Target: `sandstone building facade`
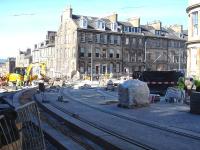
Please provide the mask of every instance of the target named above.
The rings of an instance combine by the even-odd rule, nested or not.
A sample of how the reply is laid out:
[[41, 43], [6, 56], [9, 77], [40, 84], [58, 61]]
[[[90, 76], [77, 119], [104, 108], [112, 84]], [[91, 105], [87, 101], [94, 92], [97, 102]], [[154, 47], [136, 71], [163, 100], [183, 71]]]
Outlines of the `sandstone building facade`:
[[123, 74], [130, 74], [134, 71], [153, 70], [171, 70], [186, 69], [186, 50], [185, 43], [187, 40], [187, 33], [184, 32], [182, 25], [175, 25], [168, 27], [163, 27], [161, 22], [158, 21], [144, 25], [140, 25], [140, 18], [131, 18], [126, 22], [118, 21], [118, 15], [116, 14], [101, 18], [79, 15], [74, 15], [72, 12], [72, 8], [66, 8], [61, 17], [61, 23], [55, 39], [55, 61], [56, 65], [55, 69], [58, 76], [68, 76], [69, 78], [77, 71], [82, 75], [87, 75], [98, 76], [102, 74], [113, 74], [113, 76], [119, 76]]
[[189, 0], [189, 5], [187, 9], [186, 10], [188, 14], [188, 34], [187, 51], [188, 58], [187, 61], [187, 76], [191, 76], [200, 78], [200, 1], [198, 0]]
[[56, 32], [54, 31], [48, 31], [46, 37], [46, 39], [42, 42], [34, 45], [34, 49], [32, 50], [32, 54], [33, 58], [32, 63], [45, 63], [46, 65], [47, 72], [46, 75], [51, 78], [56, 76], [55, 69], [55, 63], [56, 65], [55, 58], [55, 40]]
[[21, 51], [20, 49], [19, 54], [16, 58], [16, 67], [27, 67], [31, 62], [32, 64], [32, 58], [31, 49], [29, 48], [25, 51]]

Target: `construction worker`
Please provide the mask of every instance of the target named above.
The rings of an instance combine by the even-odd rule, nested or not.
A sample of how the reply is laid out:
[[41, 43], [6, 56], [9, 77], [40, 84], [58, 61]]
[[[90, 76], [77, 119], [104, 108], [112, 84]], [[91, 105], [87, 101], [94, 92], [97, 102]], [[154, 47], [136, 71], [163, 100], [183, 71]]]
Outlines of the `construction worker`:
[[28, 86], [28, 78], [29, 80], [28, 75], [25, 74], [24, 77], [24, 86]]

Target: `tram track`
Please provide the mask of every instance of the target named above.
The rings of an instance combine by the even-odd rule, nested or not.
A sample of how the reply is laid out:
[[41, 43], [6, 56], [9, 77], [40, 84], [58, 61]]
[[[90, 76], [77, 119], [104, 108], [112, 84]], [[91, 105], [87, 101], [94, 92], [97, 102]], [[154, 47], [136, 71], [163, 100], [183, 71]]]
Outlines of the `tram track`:
[[67, 115], [68, 115], [74, 118], [91, 126], [108, 134], [115, 137], [127, 142], [136, 146], [145, 150], [154, 150], [156, 149], [150, 146], [133, 139], [125, 136], [121, 135], [113, 130], [109, 129], [106, 128], [96, 123], [89, 121], [89, 120], [79, 116], [78, 114], [71, 112], [61, 107], [54, 103], [52, 103], [48, 104], [55, 108], [64, 113]]
[[[67, 100], [67, 102], [74, 101], [79, 103], [80, 104], [93, 109], [96, 111], [97, 110], [101, 112], [105, 113], [109, 115], [114, 116], [120, 119], [126, 120], [130, 122], [136, 123], [139, 125], [141, 125], [149, 127], [154, 129], [159, 130], [167, 135], [168, 134], [174, 136], [181, 136], [184, 138], [188, 138], [192, 140], [200, 141], [200, 137], [198, 133], [196, 134], [190, 134], [190, 132], [181, 132], [187, 130], [182, 130], [178, 128], [177, 129], [173, 127], [168, 127], [154, 123], [148, 122], [138, 119], [126, 116], [113, 112], [109, 110], [103, 109], [91, 104], [85, 103], [87, 102], [81, 102], [83, 101], [77, 99], [66, 93], [64, 93], [65, 100]], [[89, 120], [85, 117], [81, 116], [77, 113], [72, 111], [69, 111], [70, 109], [67, 110], [63, 105], [58, 104], [58, 102], [51, 101], [47, 104], [54, 108], [54, 110], [56, 109], [61, 112], [65, 114], [62, 115], [65, 116], [69, 116], [86, 124], [87, 124], [92, 127], [102, 131], [109, 135], [110, 135], [126, 142], [127, 143], [134, 145], [141, 149], [157, 149], [157, 145], [156, 147], [152, 147], [151, 143], [145, 144], [139, 141], [137, 141], [137, 137], [135, 140], [133, 137], [128, 137], [122, 134], [116, 130], [114, 130], [96, 122]], [[86, 149], [91, 149], [86, 146], [82, 146]], [[68, 120], [64, 120], [64, 117], [63, 118], [63, 122], [67, 121]], [[115, 145], [112, 146], [116, 146], [115, 149], [119, 148]], [[43, 105], [42, 102], [41, 105]], [[61, 115], [60, 118], [62, 118]], [[77, 140], [75, 139], [74, 139], [75, 141]], [[67, 122], [66, 125], [68, 124]]]
[[191, 134], [186, 132], [181, 131], [179, 128], [169, 127], [161, 125], [158, 125], [158, 124], [145, 121], [141, 120], [131, 117], [131, 118], [117, 113], [113, 112], [112, 111], [100, 108], [93, 105], [91, 105], [87, 103], [83, 102], [72, 97], [67, 94], [65, 94], [65, 98], [66, 97], [69, 99], [81, 104], [85, 106], [104, 113], [117, 117], [121, 119], [129, 121], [140, 124], [141, 125], [142, 125], [156, 129], [163, 131], [169, 132], [170, 133], [174, 133], [174, 134], [189, 138], [200, 141], [200, 135], [199, 135], [195, 133]]

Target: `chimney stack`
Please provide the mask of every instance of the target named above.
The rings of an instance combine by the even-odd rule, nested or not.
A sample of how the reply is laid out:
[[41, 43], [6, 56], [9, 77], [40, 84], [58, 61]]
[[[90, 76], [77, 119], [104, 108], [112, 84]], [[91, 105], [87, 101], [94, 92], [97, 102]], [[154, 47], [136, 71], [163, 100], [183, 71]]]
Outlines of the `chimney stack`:
[[146, 24], [149, 26], [153, 26], [151, 27], [155, 28], [155, 30], [161, 30], [162, 26], [162, 25], [161, 21], [155, 21], [151, 23]]
[[181, 25], [176, 25], [178, 24], [174, 25], [171, 25], [169, 28], [178, 33], [182, 33], [183, 31], [183, 26]]
[[118, 14], [116, 13], [112, 13], [114, 14], [104, 17], [104, 18], [108, 19], [112, 22], [117, 22], [118, 20]]
[[140, 18], [139, 17], [136, 17], [128, 19], [128, 23], [129, 22], [135, 27], [140, 27]]
[[64, 11], [61, 17], [61, 22], [62, 22], [71, 18], [72, 18], [72, 10], [71, 6], [67, 6], [67, 7]]

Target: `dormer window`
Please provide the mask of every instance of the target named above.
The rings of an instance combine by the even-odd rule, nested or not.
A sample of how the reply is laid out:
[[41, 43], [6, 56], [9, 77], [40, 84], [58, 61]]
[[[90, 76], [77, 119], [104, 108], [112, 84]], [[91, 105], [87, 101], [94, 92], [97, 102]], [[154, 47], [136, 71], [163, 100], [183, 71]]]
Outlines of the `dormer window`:
[[137, 33], [141, 33], [141, 28], [139, 27], [132, 27], [132, 32]]
[[159, 30], [155, 30], [155, 35], [161, 35], [161, 31]]
[[98, 20], [96, 25], [97, 27], [98, 28], [96, 29], [105, 30], [105, 22], [101, 20]]
[[83, 18], [81, 18], [80, 23], [80, 27], [86, 29], [87, 29], [87, 19]]
[[111, 24], [111, 30], [116, 32], [117, 30], [117, 26], [118, 26], [116, 22], [112, 23]]
[[128, 26], [124, 26], [124, 32], [129, 32], [129, 27]]

